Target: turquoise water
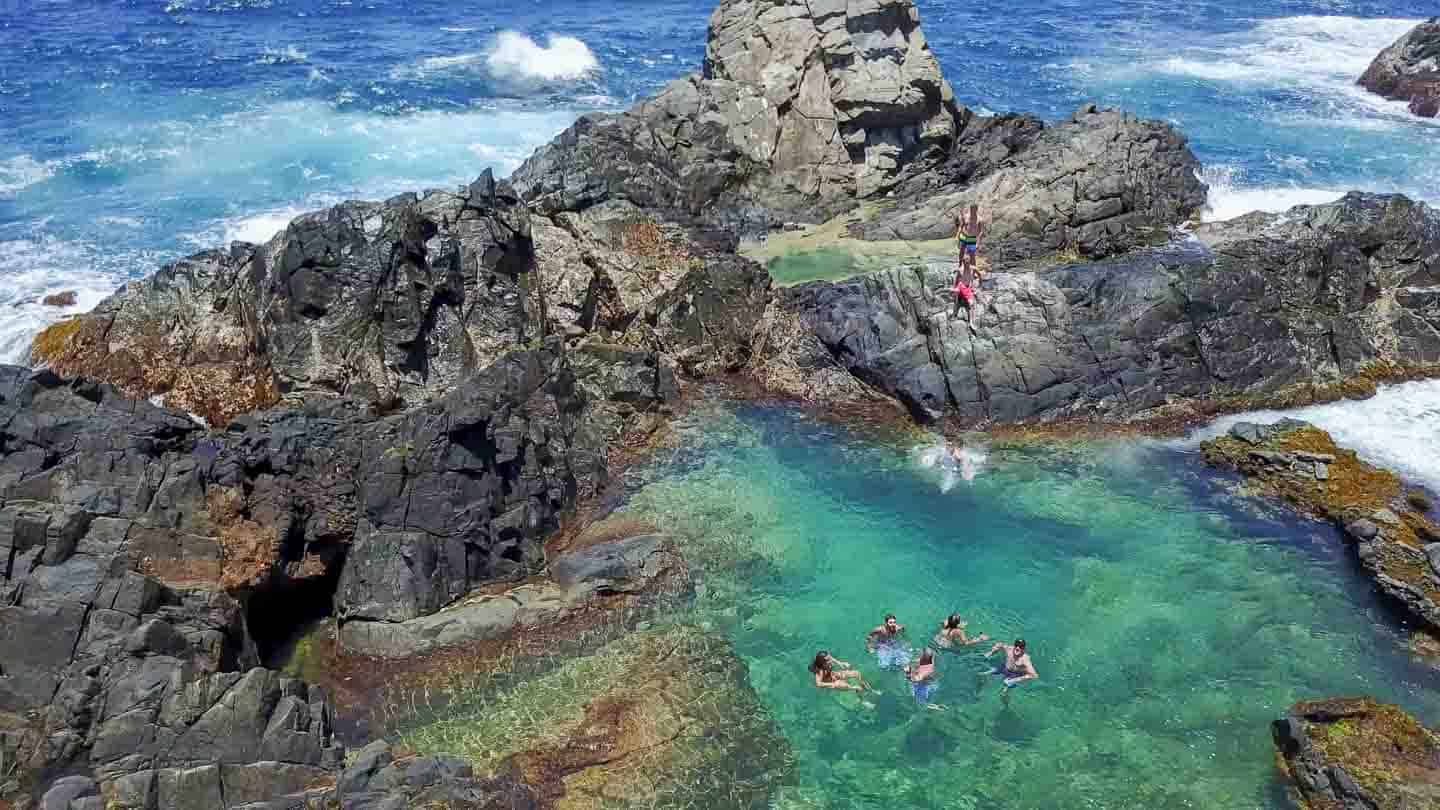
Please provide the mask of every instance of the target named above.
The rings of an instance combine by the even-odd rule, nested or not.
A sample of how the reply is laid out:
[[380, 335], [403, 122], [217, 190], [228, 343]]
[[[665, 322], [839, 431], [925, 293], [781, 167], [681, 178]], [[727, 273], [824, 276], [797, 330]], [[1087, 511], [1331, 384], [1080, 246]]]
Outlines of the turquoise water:
[[[1073, 451], [993, 451], [972, 482], [951, 481], [920, 463], [925, 441], [876, 441], [781, 408], [715, 406], [686, 418], [680, 448], [631, 475], [628, 510], [652, 516], [685, 538], [687, 552], [703, 571], [695, 617], [728, 633], [749, 666], [753, 684], [786, 733], [799, 757], [799, 780], [776, 801], [779, 807], [890, 808], [1276, 808], [1286, 806], [1274, 769], [1268, 722], [1299, 698], [1361, 693], [1399, 703], [1430, 724], [1440, 719], [1437, 673], [1409, 660], [1395, 617], [1377, 602], [1328, 528], [1254, 516], [1221, 488], [1193, 454], [1159, 446], [1100, 446]], [[939, 713], [916, 707], [898, 673], [880, 671], [864, 648], [863, 634], [893, 611], [920, 645], [951, 610], [964, 614], [973, 633], [1027, 638], [1041, 680], [1017, 690], [1007, 708], [992, 681], [977, 694], [977, 672], [988, 666], [978, 652], [940, 655]], [[882, 692], [868, 708], [852, 695], [815, 690], [805, 666], [820, 647], [858, 666]]]

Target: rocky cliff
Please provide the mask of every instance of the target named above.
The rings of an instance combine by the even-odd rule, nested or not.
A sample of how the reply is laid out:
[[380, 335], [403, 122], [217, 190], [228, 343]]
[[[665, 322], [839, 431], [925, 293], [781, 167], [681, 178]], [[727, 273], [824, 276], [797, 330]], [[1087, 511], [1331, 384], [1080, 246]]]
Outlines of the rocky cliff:
[[1388, 810], [1419, 810], [1440, 805], [1440, 737], [1395, 705], [1380, 704], [1366, 697], [1297, 702], [1271, 729], [1283, 771], [1290, 778], [1291, 794], [1298, 806], [1310, 810], [1381, 808]]
[[1440, 16], [1417, 26], [1380, 52], [1358, 81], [1362, 87], [1386, 98], [1408, 102], [1409, 111], [1417, 116], [1432, 117], [1440, 115]]
[[776, 349], [757, 359], [757, 375], [798, 396], [813, 390], [838, 391], [832, 381], [835, 365], [905, 404], [921, 421], [950, 416], [969, 423], [1068, 418], [1119, 420], [1164, 416], [1167, 405], [1203, 400], [1204, 407], [1307, 401], [1363, 390], [1370, 380], [1440, 366], [1440, 212], [1401, 197], [1353, 194], [1334, 204], [1296, 208], [1282, 215], [1258, 214], [1198, 228], [1194, 239], [1115, 258], [1029, 271], [992, 274], [985, 282], [973, 328], [961, 317], [952, 319], [951, 266], [908, 267], [838, 282], [813, 283], [779, 292], [771, 328], [801, 335], [772, 343]]
[[520, 194], [542, 212], [582, 210], [608, 200], [627, 200], [670, 220], [707, 222], [754, 234], [785, 221], [821, 222], [855, 207], [859, 201], [893, 198], [899, 210], [866, 232], [866, 238], [931, 238], [953, 234], [954, 215], [966, 202], [981, 202], [995, 219], [993, 234], [1014, 255], [1035, 255], [1068, 246], [1099, 255], [1136, 243], [1138, 231], [1169, 228], [1203, 206], [1205, 190], [1184, 139], [1166, 125], [1086, 108], [1067, 124], [1052, 128], [1025, 116], [981, 117], [957, 105], [919, 26], [918, 13], [910, 0], [723, 0], [712, 16], [703, 72], [674, 82], [659, 95], [622, 114], [586, 116], [521, 166], [512, 179]]

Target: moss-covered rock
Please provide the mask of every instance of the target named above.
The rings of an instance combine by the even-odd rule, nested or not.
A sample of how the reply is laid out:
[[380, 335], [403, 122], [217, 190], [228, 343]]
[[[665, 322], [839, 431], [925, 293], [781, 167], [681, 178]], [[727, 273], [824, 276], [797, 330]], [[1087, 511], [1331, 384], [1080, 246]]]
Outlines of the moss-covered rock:
[[1300, 806], [1312, 810], [1367, 808], [1374, 810], [1418, 810], [1440, 806], [1440, 738], [1399, 707], [1361, 697], [1299, 702], [1273, 724], [1272, 730], [1282, 769], [1291, 781], [1293, 797]]
[[1399, 476], [1362, 461], [1355, 452], [1339, 447], [1326, 432], [1304, 422], [1288, 419], [1269, 425], [1237, 423], [1227, 435], [1202, 444], [1202, 454], [1209, 464], [1236, 470], [1245, 477], [1248, 487], [1257, 494], [1280, 497], [1303, 513], [1336, 524], [1354, 544], [1362, 566], [1382, 591], [1395, 599], [1424, 624], [1440, 630], [1440, 529], [1405, 497], [1405, 488]]
[[541, 807], [578, 809], [671, 806], [730, 808], [766, 807], [773, 791], [787, 778], [793, 765], [789, 747], [749, 684], [747, 669], [724, 639], [687, 625], [626, 635], [590, 653], [563, 661], [539, 676], [518, 679], [511, 685], [450, 694], [444, 710], [401, 733], [406, 744], [421, 754], [445, 752], [465, 757], [479, 776], [511, 775], [534, 791]]

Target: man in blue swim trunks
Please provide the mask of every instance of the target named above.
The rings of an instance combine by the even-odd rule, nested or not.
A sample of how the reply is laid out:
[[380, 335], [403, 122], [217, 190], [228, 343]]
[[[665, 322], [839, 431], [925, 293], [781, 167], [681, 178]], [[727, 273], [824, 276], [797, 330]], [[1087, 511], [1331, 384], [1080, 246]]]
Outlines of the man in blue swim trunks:
[[987, 659], [998, 651], [1005, 651], [1005, 661], [1003, 665], [993, 668], [989, 674], [1003, 678], [1002, 700], [1008, 704], [1009, 690], [1027, 681], [1038, 679], [1038, 674], [1028, 654], [1025, 639], [1015, 639], [1014, 645], [1008, 645], [998, 642], [985, 654]]
[[877, 655], [879, 666], [883, 669], [902, 669], [909, 664], [910, 650], [901, 638], [905, 631], [905, 626], [899, 624], [892, 613], [885, 617], [883, 624], [868, 633], [866, 642], [867, 650]]

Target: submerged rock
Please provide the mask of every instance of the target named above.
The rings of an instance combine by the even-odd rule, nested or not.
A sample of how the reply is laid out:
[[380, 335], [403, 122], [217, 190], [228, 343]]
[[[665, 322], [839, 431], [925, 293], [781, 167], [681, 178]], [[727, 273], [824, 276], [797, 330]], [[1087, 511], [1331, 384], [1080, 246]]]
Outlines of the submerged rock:
[[[1378, 588], [1432, 632], [1440, 629], [1440, 567], [1436, 567], [1430, 546], [1439, 529], [1424, 513], [1414, 510], [1405, 502], [1403, 484], [1395, 475], [1365, 463], [1352, 451], [1338, 447], [1327, 433], [1302, 421], [1287, 419], [1272, 425], [1235, 424], [1228, 435], [1203, 443], [1200, 450], [1208, 463], [1240, 472], [1255, 493], [1282, 498], [1303, 513], [1336, 524], [1354, 544], [1363, 569], [1375, 582]], [[1327, 463], [1314, 461], [1318, 457], [1329, 459]]]
[[44, 296], [41, 301], [42, 304], [47, 306], [62, 307], [74, 306], [77, 302], [78, 298], [76, 291], [72, 290], [64, 291]]
[[1378, 703], [1369, 698], [1341, 698], [1297, 703], [1271, 727], [1282, 768], [1290, 780], [1292, 797], [1306, 810], [1356, 809], [1415, 810], [1440, 806], [1440, 737], [1396, 706]]
[[1411, 113], [1424, 117], [1440, 116], [1440, 16], [1416, 26], [1395, 42], [1380, 52], [1357, 82], [1366, 89], [1389, 99], [1407, 101]]

